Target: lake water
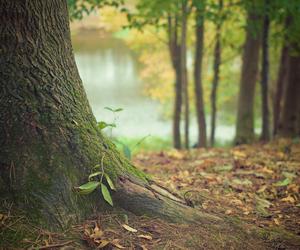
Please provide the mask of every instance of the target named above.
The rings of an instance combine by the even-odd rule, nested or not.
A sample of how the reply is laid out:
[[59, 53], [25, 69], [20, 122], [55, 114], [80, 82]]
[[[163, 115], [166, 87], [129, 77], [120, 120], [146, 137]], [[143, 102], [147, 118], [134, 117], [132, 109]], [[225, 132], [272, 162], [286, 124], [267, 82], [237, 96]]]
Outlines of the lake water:
[[[164, 138], [171, 137], [172, 131], [172, 121], [163, 119], [159, 110], [160, 106], [159, 102], [153, 100], [142, 94], [143, 83], [139, 76], [139, 68], [141, 67], [134, 53], [122, 40], [112, 37], [106, 37], [96, 33], [94, 34], [87, 33], [72, 36], [76, 62], [91, 106], [95, 116], [98, 121], [113, 122], [116, 120], [117, 127], [113, 132], [115, 136], [141, 138], [148, 135], [157, 136]], [[219, 124], [217, 128], [216, 135], [217, 140], [225, 142], [232, 139], [234, 135], [234, 127]], [[191, 142], [194, 143], [197, 137], [197, 129], [195, 120], [193, 120], [191, 126]], [[118, 112], [115, 118], [113, 113], [103, 108], [105, 107], [118, 108], [123, 108], [123, 112]]]

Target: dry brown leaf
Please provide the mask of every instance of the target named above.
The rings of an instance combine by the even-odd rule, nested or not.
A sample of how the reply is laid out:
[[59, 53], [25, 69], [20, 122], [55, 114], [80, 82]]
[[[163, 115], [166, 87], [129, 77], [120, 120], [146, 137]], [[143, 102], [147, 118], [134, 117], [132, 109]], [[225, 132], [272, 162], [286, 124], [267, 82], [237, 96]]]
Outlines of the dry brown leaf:
[[225, 214], [228, 215], [232, 214], [232, 210], [230, 209], [229, 209], [225, 211]]
[[263, 186], [258, 189], [260, 190], [257, 190], [257, 193], [262, 193], [266, 190], [267, 186], [268, 185], [263, 185]]
[[293, 203], [295, 203], [295, 199], [290, 195], [282, 199], [281, 200], [281, 201]]
[[280, 224], [279, 220], [276, 218], [275, 217], [274, 222], [275, 224], [279, 226]]
[[100, 243], [98, 247], [96, 247], [100, 249], [103, 248], [109, 244], [110, 242], [107, 240], [102, 240], [98, 243]]
[[124, 249], [125, 247], [119, 244], [119, 239], [115, 239], [109, 243], [113, 244], [112, 245], [120, 249]]
[[144, 235], [142, 234], [137, 236], [140, 238], [147, 239], [148, 240], [152, 240], [152, 236], [148, 235]]
[[143, 249], [141, 250], [149, 250], [145, 247], [147, 246], [142, 245], [138, 245]]
[[236, 158], [246, 158], [247, 157], [246, 153], [236, 150], [233, 150], [232, 153], [235, 159]]
[[125, 224], [122, 224], [122, 227], [128, 231], [134, 233], [138, 232], [137, 231], [137, 230]]
[[96, 240], [96, 239], [100, 239], [103, 235], [103, 232], [104, 231], [100, 230], [100, 228], [96, 225], [94, 229], [92, 235], [91, 233], [90, 238], [92, 238]]

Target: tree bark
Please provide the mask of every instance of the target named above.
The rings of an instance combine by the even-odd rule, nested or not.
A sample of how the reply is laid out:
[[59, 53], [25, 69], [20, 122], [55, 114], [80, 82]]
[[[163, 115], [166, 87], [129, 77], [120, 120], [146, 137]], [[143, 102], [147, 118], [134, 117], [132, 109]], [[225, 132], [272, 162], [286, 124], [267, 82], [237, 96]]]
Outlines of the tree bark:
[[197, 7], [196, 10], [196, 47], [195, 51], [194, 74], [195, 88], [194, 90], [195, 94], [197, 119], [198, 127], [198, 140], [197, 147], [207, 147], [207, 141], [205, 113], [203, 97], [202, 78], [202, 61], [203, 57], [204, 37], [204, 15], [205, 7], [201, 8]]
[[185, 0], [183, 1], [182, 2], [182, 14], [181, 35], [181, 46], [180, 53], [181, 63], [180, 67], [181, 75], [181, 80], [183, 88], [184, 104], [184, 117], [185, 125], [184, 129], [185, 133], [185, 148], [188, 149], [189, 147], [189, 97], [188, 86], [187, 63], [187, 50], [186, 46], [187, 32], [187, 19], [188, 15], [187, 11], [188, 5], [187, 7], [188, 2]]
[[238, 102], [238, 107], [236, 127], [236, 132], [235, 143], [238, 144], [248, 143], [254, 140], [254, 105], [255, 87], [257, 78], [258, 68], [259, 55], [260, 43], [260, 32], [256, 29], [255, 34], [253, 31], [253, 27], [255, 27], [260, 18], [254, 12], [254, 10], [248, 12], [246, 38], [243, 54], [243, 60], [241, 77], [240, 84], [240, 88]]
[[262, 127], [261, 140], [264, 141], [268, 141], [270, 138], [270, 133], [269, 112], [269, 107], [268, 98], [269, 90], [268, 92], [269, 84], [269, 45], [268, 41], [269, 37], [269, 30], [270, 22], [268, 10], [268, 7], [270, 3], [269, 0], [265, 0], [264, 3], [265, 13], [263, 22], [262, 47], [262, 62], [261, 81], [262, 103]]
[[[210, 140], [210, 144], [213, 148], [215, 141], [216, 117], [217, 115], [217, 90], [219, 83], [219, 77], [221, 61], [221, 29], [222, 21], [217, 20], [219, 21], [218, 22], [216, 26], [216, 41], [214, 51], [214, 59], [213, 70], [214, 74], [213, 78], [211, 94], [211, 107], [212, 111], [211, 118], [211, 129]], [[223, 7], [223, 0], [219, 0], [219, 17]]]
[[281, 53], [280, 63], [279, 67], [278, 74], [276, 89], [274, 101], [273, 112], [273, 135], [276, 136], [278, 131], [278, 128], [280, 120], [280, 116], [282, 108], [282, 98], [284, 90], [284, 86], [286, 86], [286, 84], [288, 73], [288, 47], [285, 45], [283, 45]]
[[67, 5], [66, 1], [56, 0], [6, 1], [0, 0], [0, 21], [1, 47], [0, 80], [1, 84], [0, 109], [1, 116], [0, 121], [0, 211], [12, 206], [24, 212], [27, 216], [46, 227], [63, 228], [91, 214], [95, 209], [99, 211], [107, 210], [108, 206], [101, 197], [100, 191], [84, 197], [77, 194], [76, 187], [86, 182], [94, 166], [99, 164], [114, 182], [117, 190], [111, 193], [116, 208], [124, 208], [137, 214], [152, 215], [174, 221], [207, 221], [219, 221], [217, 217], [200, 213], [189, 207], [184, 200], [163, 188], [158, 186], [143, 173], [138, 170], [119, 153], [113, 143], [101, 134], [88, 102], [75, 62], [71, 45]]
[[173, 146], [177, 149], [181, 149], [181, 143], [180, 126], [182, 106], [182, 79], [180, 67], [181, 67], [181, 47], [178, 42], [178, 16], [172, 17], [170, 14], [168, 17], [168, 44], [170, 56], [172, 64], [175, 74], [175, 84], [174, 88], [175, 96], [174, 102], [173, 123]]
[[282, 137], [296, 137], [300, 135], [300, 125], [299, 127], [300, 121], [300, 100], [299, 96], [300, 90], [300, 60], [299, 51], [297, 51], [297, 55], [293, 55], [289, 54], [287, 59], [288, 63], [289, 70], [286, 83], [286, 88], [284, 92], [282, 110], [281, 114], [280, 123], [278, 127], [278, 135]]

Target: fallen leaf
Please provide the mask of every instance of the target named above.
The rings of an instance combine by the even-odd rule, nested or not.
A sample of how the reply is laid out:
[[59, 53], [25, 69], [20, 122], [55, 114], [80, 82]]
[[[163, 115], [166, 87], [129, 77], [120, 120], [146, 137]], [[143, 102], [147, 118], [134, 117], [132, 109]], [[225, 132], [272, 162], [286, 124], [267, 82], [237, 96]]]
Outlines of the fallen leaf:
[[282, 199], [280, 200], [286, 202], [295, 203], [295, 199], [290, 195], [289, 196]]
[[136, 233], [137, 231], [137, 230], [125, 224], [122, 224], [122, 227], [128, 231], [131, 232]]
[[147, 246], [142, 245], [138, 245], [143, 249], [141, 250], [149, 250], [145, 247]]
[[234, 158], [246, 158], [247, 156], [245, 153], [237, 150], [233, 150], [235, 151], [232, 151]]
[[275, 224], [279, 226], [280, 224], [279, 220], [276, 218], [275, 217], [274, 222]]
[[124, 249], [125, 247], [119, 244], [119, 239], [115, 239], [109, 243], [116, 247], [120, 249]]
[[91, 233], [90, 238], [96, 239], [100, 239], [103, 235], [103, 231], [101, 230], [100, 229], [97, 224], [94, 229], [92, 235]]
[[232, 214], [232, 210], [230, 209], [229, 209], [225, 211], [226, 216], [227, 215]]
[[144, 235], [142, 234], [137, 236], [140, 238], [147, 239], [148, 240], [152, 240], [152, 236], [148, 235]]
[[275, 186], [280, 187], [289, 185], [291, 183], [291, 179], [287, 178], [281, 181], [279, 181], [273, 184]]
[[225, 165], [223, 166], [215, 166], [213, 169], [217, 172], [227, 172], [232, 170], [233, 168], [233, 166], [231, 165]]
[[266, 190], [267, 186], [268, 185], [263, 185], [263, 186], [258, 189], [260, 190], [257, 190], [257, 193], [262, 193]]
[[110, 242], [106, 240], [102, 240], [98, 243], [100, 243], [97, 248], [101, 249], [102, 248], [106, 247]]

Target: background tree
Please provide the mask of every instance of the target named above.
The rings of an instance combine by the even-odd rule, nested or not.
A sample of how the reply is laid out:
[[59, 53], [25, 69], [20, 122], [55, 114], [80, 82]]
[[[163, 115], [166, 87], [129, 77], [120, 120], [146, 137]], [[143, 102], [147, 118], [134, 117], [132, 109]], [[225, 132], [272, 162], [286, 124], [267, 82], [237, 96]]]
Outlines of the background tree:
[[219, 0], [218, 2], [217, 11], [215, 19], [216, 27], [216, 34], [214, 52], [213, 74], [213, 78], [211, 94], [211, 124], [210, 145], [214, 147], [215, 137], [216, 122], [217, 112], [217, 90], [219, 83], [219, 79], [221, 60], [221, 30], [223, 19], [224, 18], [222, 14], [223, 6], [223, 0]]
[[269, 38], [270, 16], [269, 18], [270, 12], [270, 1], [268, 0], [264, 0], [263, 9], [264, 16], [263, 17], [262, 40], [262, 46], [261, 79], [261, 83], [262, 105], [262, 125], [261, 140], [266, 141], [270, 140], [269, 109], [268, 97], [269, 93], [268, 88], [269, 82], [269, 41], [268, 43]]
[[197, 119], [198, 131], [198, 140], [197, 147], [207, 147], [207, 141], [206, 124], [204, 104], [203, 98], [202, 75], [202, 61], [203, 57], [204, 39], [204, 16], [206, 1], [204, 0], [202, 1], [194, 1], [195, 12], [195, 21], [196, 25], [195, 32], [196, 37], [194, 70], [194, 76], [195, 86], [194, 90], [196, 103], [195, 101]]
[[170, 56], [172, 64], [175, 74], [175, 81], [174, 88], [175, 96], [174, 100], [173, 123], [173, 144], [175, 148], [180, 149], [181, 147], [181, 142], [180, 125], [182, 105], [182, 80], [180, 66], [181, 68], [181, 46], [179, 40], [178, 42], [179, 36], [179, 24], [178, 15], [169, 13], [168, 16], [168, 24], [167, 28], [168, 38], [168, 47], [170, 52]]
[[188, 1], [186, 0], [182, 0], [181, 5], [181, 20], [182, 18], [181, 25], [181, 45], [180, 49], [181, 59], [181, 80], [183, 88], [184, 102], [184, 117], [185, 125], [184, 129], [185, 141], [185, 148], [188, 149], [189, 147], [189, 111], [190, 113], [189, 104], [189, 99], [188, 82], [187, 61], [187, 45], [186, 47], [187, 39], [187, 25], [189, 12], [189, 8]]
[[184, 144], [185, 148], [189, 148], [189, 98], [188, 85], [187, 58], [186, 60], [187, 47], [186, 43], [187, 39], [187, 33], [188, 17], [190, 10], [189, 1], [185, 0], [179, 0], [173, 1], [169, 0], [164, 2], [158, 1], [154, 1], [150, 4], [145, 0], [141, 0], [137, 3], [135, 12], [128, 11], [128, 19], [130, 23], [129, 27], [138, 29], [140, 30], [147, 25], [155, 26], [158, 29], [164, 29], [166, 32], [168, 41], [166, 43], [169, 47], [171, 63], [174, 70], [175, 80], [174, 88], [175, 96], [174, 100], [173, 123], [173, 144], [175, 148], [179, 149], [182, 147], [181, 138], [181, 131], [180, 127], [182, 108], [184, 103]]
[[279, 136], [286, 137], [295, 137], [300, 136], [300, 102], [299, 98], [300, 88], [300, 47], [293, 47], [295, 50], [296, 55], [290, 54], [288, 57], [288, 63], [289, 71], [286, 82], [286, 87], [283, 98], [283, 103], [281, 115], [281, 119], [278, 131]]
[[281, 111], [282, 105], [282, 96], [284, 91], [284, 87], [287, 80], [288, 70], [288, 49], [287, 45], [284, 45], [287, 43], [284, 43], [281, 50], [281, 54], [280, 58], [279, 67], [276, 86], [274, 99], [273, 104], [273, 135], [277, 135], [280, 118]]
[[257, 10], [258, 7], [255, 5], [253, 1], [247, 2], [246, 1], [247, 15], [246, 40], [244, 45], [243, 56], [239, 95], [237, 108], [238, 108], [237, 118], [236, 125], [236, 135], [235, 144], [248, 143], [254, 140], [254, 105], [255, 87], [257, 78], [259, 57], [260, 44], [261, 32], [260, 28], [261, 18]]

